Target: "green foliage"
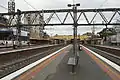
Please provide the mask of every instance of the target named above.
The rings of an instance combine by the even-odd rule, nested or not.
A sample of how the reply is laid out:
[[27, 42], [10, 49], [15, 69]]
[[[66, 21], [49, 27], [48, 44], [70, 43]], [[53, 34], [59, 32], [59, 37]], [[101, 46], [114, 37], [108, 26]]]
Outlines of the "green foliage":
[[105, 28], [97, 34], [101, 35], [99, 36], [101, 37], [105, 37], [113, 35], [116, 35], [116, 33], [115, 29], [111, 28]]

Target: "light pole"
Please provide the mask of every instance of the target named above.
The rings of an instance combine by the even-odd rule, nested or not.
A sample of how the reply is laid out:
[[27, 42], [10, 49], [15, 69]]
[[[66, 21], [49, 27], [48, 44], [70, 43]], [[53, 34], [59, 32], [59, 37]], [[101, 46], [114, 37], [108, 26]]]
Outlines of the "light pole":
[[76, 59], [77, 53], [77, 49], [78, 51], [77, 44], [77, 6], [80, 6], [80, 4], [71, 4], [73, 5], [69, 4], [68, 3], [68, 7], [74, 7], [72, 8], [73, 10], [73, 18], [74, 16], [73, 20], [74, 22], [73, 27], [74, 25], [73, 32], [74, 39], [73, 48], [73, 52]]
[[[68, 64], [72, 65], [72, 73], [75, 73], [75, 67], [78, 63], [79, 58], [78, 57], [77, 53], [78, 49], [77, 40], [77, 25], [78, 27], [77, 20], [77, 6], [80, 6], [80, 4], [71, 4], [73, 5], [69, 4], [68, 3], [68, 7], [74, 7], [72, 8], [73, 10], [73, 23], [74, 21], [73, 27], [74, 25], [73, 32], [74, 39], [73, 48], [73, 55], [74, 57], [73, 58], [69, 58], [68, 63]], [[71, 61], [72, 61], [72, 62], [71, 63]]]
[[[9, 0], [8, 3], [8, 13], [15, 13], [15, 1], [13, 0]], [[13, 38], [12, 36], [13, 49], [15, 49], [15, 44], [14, 41], [15, 43], [15, 38], [13, 34], [12, 33]], [[14, 16], [12, 15], [10, 15], [10, 19], [14, 18]], [[11, 24], [11, 23], [12, 22], [8, 23]]]
[[18, 44], [17, 44], [20, 48], [22, 46], [21, 39], [21, 12], [18, 8], [17, 10], [17, 16], [18, 14], [17, 21], [17, 39], [18, 43], [17, 41]]

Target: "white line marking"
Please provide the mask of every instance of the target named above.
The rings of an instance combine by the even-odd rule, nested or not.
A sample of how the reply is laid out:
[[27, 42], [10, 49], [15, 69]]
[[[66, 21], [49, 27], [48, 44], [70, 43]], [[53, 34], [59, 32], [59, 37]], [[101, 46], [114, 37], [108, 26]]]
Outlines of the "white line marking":
[[107, 59], [100, 55], [89, 49], [83, 46], [81, 47], [83, 47], [89, 51], [97, 57], [101, 59], [102, 60], [115, 69], [120, 72], [120, 66]]
[[40, 48], [52, 46], [55, 46], [53, 45], [45, 45], [43, 46], [37, 46], [32, 48], [28, 48], [15, 50], [10, 51], [0, 52], [0, 54], [3, 54], [16, 52], [28, 50]]
[[39, 64], [45, 60], [51, 57], [59, 52], [64, 49], [70, 46], [69, 44], [68, 46], [64, 47], [57, 51], [39, 60], [21, 69], [10, 74], [0, 79], [1, 80], [10, 80], [20, 75], [26, 71], [30, 69]]
[[99, 48], [99, 46], [105, 48], [109, 48], [113, 49], [120, 50], [120, 48], [113, 47], [107, 46], [97, 45]]

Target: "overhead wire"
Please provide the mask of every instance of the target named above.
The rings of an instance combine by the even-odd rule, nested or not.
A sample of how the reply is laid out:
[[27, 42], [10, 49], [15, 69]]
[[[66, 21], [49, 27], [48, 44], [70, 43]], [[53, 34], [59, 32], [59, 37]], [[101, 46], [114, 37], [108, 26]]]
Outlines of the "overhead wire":
[[[28, 1], [24, 0], [26, 3], [28, 5], [32, 8], [36, 10], [37, 11], [38, 11], [35, 7], [31, 5]], [[45, 20], [44, 19], [42, 20], [47, 21], [49, 18]]]
[[[103, 7], [103, 5], [109, 0], [104, 0], [103, 3], [96, 9], [101, 9], [99, 8]], [[94, 26], [93, 25], [92, 30], [95, 30], [95, 28], [98, 28]], [[93, 23], [94, 23], [94, 22], [93, 21]]]
[[28, 2], [29, 1], [24, 0], [26, 3], [28, 5], [32, 8], [36, 10], [38, 10], [33, 6]]
[[7, 10], [9, 9], [0, 4], [0, 7], [6, 10]]
[[109, 0], [105, 0], [100, 6], [100, 7], [104, 7], [102, 6]]
[[[28, 5], [32, 8], [36, 10], [38, 10], [30, 4], [30, 3], [25, 0], [24, 0], [27, 4]], [[5, 9], [7, 10], [9, 9], [0, 4], [0, 7]]]

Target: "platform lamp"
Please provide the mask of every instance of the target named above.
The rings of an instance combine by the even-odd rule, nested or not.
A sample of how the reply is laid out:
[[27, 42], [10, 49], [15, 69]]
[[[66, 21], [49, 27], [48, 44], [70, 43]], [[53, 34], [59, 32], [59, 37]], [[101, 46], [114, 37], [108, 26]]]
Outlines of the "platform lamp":
[[73, 26], [74, 26], [73, 31], [74, 40], [73, 47], [73, 56], [75, 57], [70, 57], [68, 61], [69, 62], [67, 63], [72, 65], [72, 73], [75, 73], [75, 67], [74, 66], [78, 64], [78, 60], [79, 60], [77, 52], [78, 51], [77, 38], [77, 25], [78, 27], [77, 18], [77, 6], [80, 6], [80, 4], [69, 4], [66, 6], [71, 7], [72, 7], [73, 13], [73, 23], [74, 21]]

